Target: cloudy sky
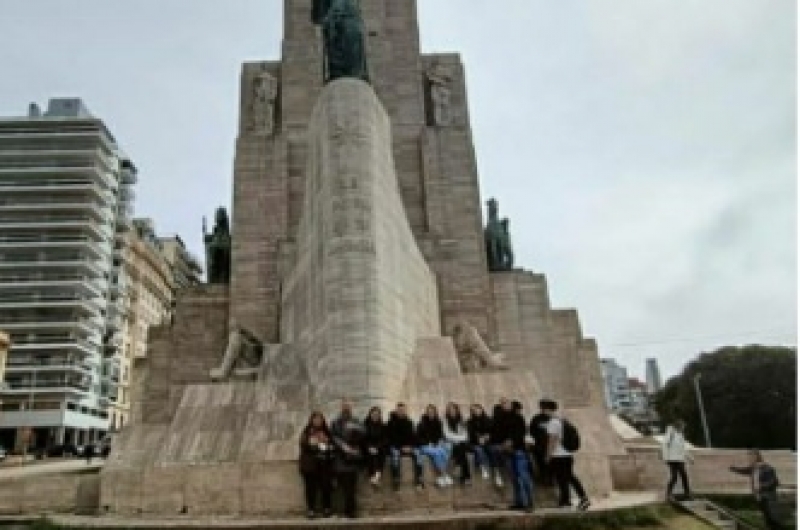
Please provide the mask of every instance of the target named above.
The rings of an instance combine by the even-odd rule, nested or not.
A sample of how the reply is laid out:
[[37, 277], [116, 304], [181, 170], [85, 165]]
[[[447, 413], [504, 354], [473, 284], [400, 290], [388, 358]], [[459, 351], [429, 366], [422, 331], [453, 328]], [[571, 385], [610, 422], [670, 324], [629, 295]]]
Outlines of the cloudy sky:
[[[502, 0], [419, 0], [423, 50], [460, 52], [467, 67], [471, 110], [483, 191], [500, 199], [502, 213], [511, 217], [518, 264], [548, 274], [553, 305], [579, 308], [585, 334], [598, 337], [602, 356], [615, 357], [639, 375], [648, 356], [657, 356], [666, 375], [672, 375], [700, 351], [741, 343], [796, 344], [796, 6], [793, 0]], [[282, 17], [281, 0], [136, 0], [3, 0], [0, 21], [0, 115], [21, 115], [32, 100], [43, 104], [52, 96], [80, 96], [108, 125], [140, 168], [136, 214], [153, 217], [162, 233], [178, 233], [201, 256], [200, 219], [230, 199], [240, 62], [278, 58]]]

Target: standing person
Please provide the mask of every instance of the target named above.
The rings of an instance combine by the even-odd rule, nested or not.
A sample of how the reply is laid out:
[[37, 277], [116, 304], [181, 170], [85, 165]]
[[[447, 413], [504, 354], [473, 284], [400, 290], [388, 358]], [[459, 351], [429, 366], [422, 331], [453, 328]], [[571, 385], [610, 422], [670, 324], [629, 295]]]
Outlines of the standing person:
[[376, 406], [371, 408], [364, 422], [364, 452], [366, 460], [367, 470], [372, 485], [376, 487], [379, 485], [384, 467], [387, 449], [387, 429], [382, 416], [381, 408]]
[[503, 397], [493, 410], [492, 423], [492, 431], [490, 439], [491, 457], [495, 465], [494, 474], [494, 479], [496, 487], [501, 488], [503, 487], [502, 469], [508, 467], [507, 448], [511, 439], [510, 427], [509, 423], [513, 413], [511, 401], [507, 398]]
[[304, 482], [307, 511], [308, 519], [316, 518], [316, 497], [321, 496], [322, 513], [324, 517], [331, 517], [332, 471], [332, 464], [333, 452], [332, 437], [324, 416], [321, 412], [315, 411], [310, 416], [306, 426], [301, 433], [300, 442], [300, 457], [299, 462], [300, 472]]
[[414, 482], [417, 487], [423, 487], [422, 476], [422, 467], [419, 453], [416, 449], [416, 442], [414, 428], [412, 421], [408, 415], [406, 405], [401, 402], [396, 405], [395, 410], [391, 413], [386, 426], [393, 489], [398, 490], [401, 476], [401, 457], [412, 458], [414, 473]]
[[475, 466], [480, 469], [482, 477], [485, 481], [490, 478], [489, 469], [495, 467], [491, 455], [490, 441], [492, 430], [492, 423], [491, 419], [480, 404], [473, 404], [470, 408], [470, 416], [467, 422], [467, 428], [469, 439], [470, 449], [473, 453], [475, 457]]
[[529, 435], [534, 439], [533, 454], [537, 472], [541, 482], [547, 486], [552, 486], [552, 475], [549, 470], [547, 460], [548, 435], [547, 428], [550, 418], [542, 409], [542, 403], [548, 400], [543, 400], [539, 402], [540, 411], [531, 420], [529, 428]]
[[514, 510], [533, 511], [533, 482], [530, 474], [529, 459], [525, 441], [526, 431], [526, 423], [523, 414], [523, 405], [515, 400], [512, 404], [512, 413], [508, 416], [510, 438], [507, 444], [510, 453], [509, 464], [514, 493], [514, 503], [510, 508]]
[[418, 423], [416, 433], [416, 438], [420, 455], [428, 457], [432, 462], [434, 471], [437, 475], [436, 484], [439, 487], [444, 487], [452, 485], [453, 481], [447, 472], [447, 466], [449, 458], [449, 454], [445, 444], [444, 431], [442, 422], [439, 417], [437, 408], [430, 403], [426, 408], [425, 412]]
[[768, 530], [781, 530], [785, 528], [779, 519], [777, 507], [778, 506], [777, 489], [779, 485], [779, 480], [775, 469], [764, 461], [760, 450], [753, 449], [748, 451], [749, 465], [744, 467], [730, 466], [730, 471], [735, 473], [750, 476], [751, 488], [761, 510]]
[[352, 411], [352, 404], [349, 400], [343, 399], [340, 414], [334, 421], [331, 427], [331, 432], [336, 450], [335, 468], [337, 483], [342, 492], [344, 516], [348, 518], [355, 518], [357, 513], [356, 492], [358, 471], [361, 460], [361, 453], [360, 448], [363, 441], [364, 428], [354, 417]]
[[565, 448], [567, 430], [573, 433], [573, 437], [578, 437], [577, 431], [573, 425], [558, 416], [557, 412], [558, 408], [557, 403], [551, 400], [543, 400], [540, 405], [541, 409], [550, 419], [547, 425], [548, 441], [546, 461], [556, 480], [559, 490], [559, 507], [571, 507], [570, 494], [570, 486], [575, 490], [580, 499], [578, 509], [585, 512], [591, 504], [581, 483], [574, 473], [574, 458], [572, 452]]
[[671, 501], [675, 499], [673, 495], [673, 490], [677, 482], [679, 475], [681, 480], [684, 494], [688, 499], [692, 499], [692, 495], [686, 468], [686, 461], [691, 459], [687, 452], [686, 443], [684, 436], [685, 422], [679, 419], [671, 426], [667, 428], [662, 447], [662, 457], [669, 467], [670, 473], [670, 479], [667, 488], [667, 499]]
[[452, 455], [455, 461], [461, 469], [461, 473], [459, 479], [462, 486], [467, 485], [471, 482], [471, 474], [468, 460], [469, 444], [469, 436], [466, 425], [461, 414], [460, 408], [456, 403], [450, 402], [446, 407], [444, 423], [444, 437], [448, 448], [448, 452]]

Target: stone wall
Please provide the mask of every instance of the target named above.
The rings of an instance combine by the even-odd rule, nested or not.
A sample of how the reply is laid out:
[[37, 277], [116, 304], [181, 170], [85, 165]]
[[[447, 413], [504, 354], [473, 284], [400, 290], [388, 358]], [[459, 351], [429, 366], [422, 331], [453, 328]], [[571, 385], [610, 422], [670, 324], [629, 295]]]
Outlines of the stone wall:
[[96, 469], [88, 472], [72, 472], [56, 474], [36, 474], [22, 477], [4, 478], [0, 485], [0, 516], [26, 514], [24, 515], [58, 513], [96, 514], [99, 503], [99, 477]]
[[[729, 472], [729, 466], [747, 466], [746, 450], [697, 449], [689, 453], [695, 461], [687, 465], [687, 470], [693, 489], [697, 492], [712, 492], [717, 493], [750, 491], [749, 477]], [[657, 446], [644, 446], [628, 445], [626, 454], [612, 457], [611, 466], [614, 488], [620, 491], [665, 490], [670, 476], [666, 465], [661, 458], [661, 449]], [[775, 467], [783, 486], [797, 486], [797, 456], [789, 451], [763, 451], [764, 459]], [[680, 485], [676, 491], [680, 491]]]
[[228, 334], [228, 308], [229, 302], [227, 286], [213, 285], [202, 285], [188, 288], [180, 293], [177, 300], [173, 325], [152, 328], [149, 334], [148, 357], [136, 361], [136, 371], [141, 369], [132, 398], [134, 414], [143, 424], [166, 424], [170, 422], [179, 403], [186, 385], [194, 383], [206, 383], [209, 379], [209, 371], [220, 362], [226, 347]]

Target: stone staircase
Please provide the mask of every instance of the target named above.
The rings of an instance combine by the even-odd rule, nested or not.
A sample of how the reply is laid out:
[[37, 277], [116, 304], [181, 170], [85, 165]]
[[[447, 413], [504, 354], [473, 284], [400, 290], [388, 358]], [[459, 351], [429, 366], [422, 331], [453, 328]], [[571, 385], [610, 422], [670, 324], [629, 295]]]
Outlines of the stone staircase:
[[726, 510], [712, 502], [702, 499], [696, 499], [692, 500], [678, 500], [673, 503], [678, 508], [687, 511], [699, 519], [716, 528], [724, 530], [757, 530], [756, 528], [742, 521]]

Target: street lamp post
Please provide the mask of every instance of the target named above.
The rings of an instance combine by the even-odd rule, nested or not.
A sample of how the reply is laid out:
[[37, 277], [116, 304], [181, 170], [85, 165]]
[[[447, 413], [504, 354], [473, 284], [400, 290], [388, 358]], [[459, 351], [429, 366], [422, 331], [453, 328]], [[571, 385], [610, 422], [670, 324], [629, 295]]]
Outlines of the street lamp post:
[[701, 374], [697, 373], [694, 377], [694, 386], [699, 408], [702, 426], [704, 431], [706, 447], [711, 448], [711, 442], [707, 420], [701, 392], [700, 384]]

